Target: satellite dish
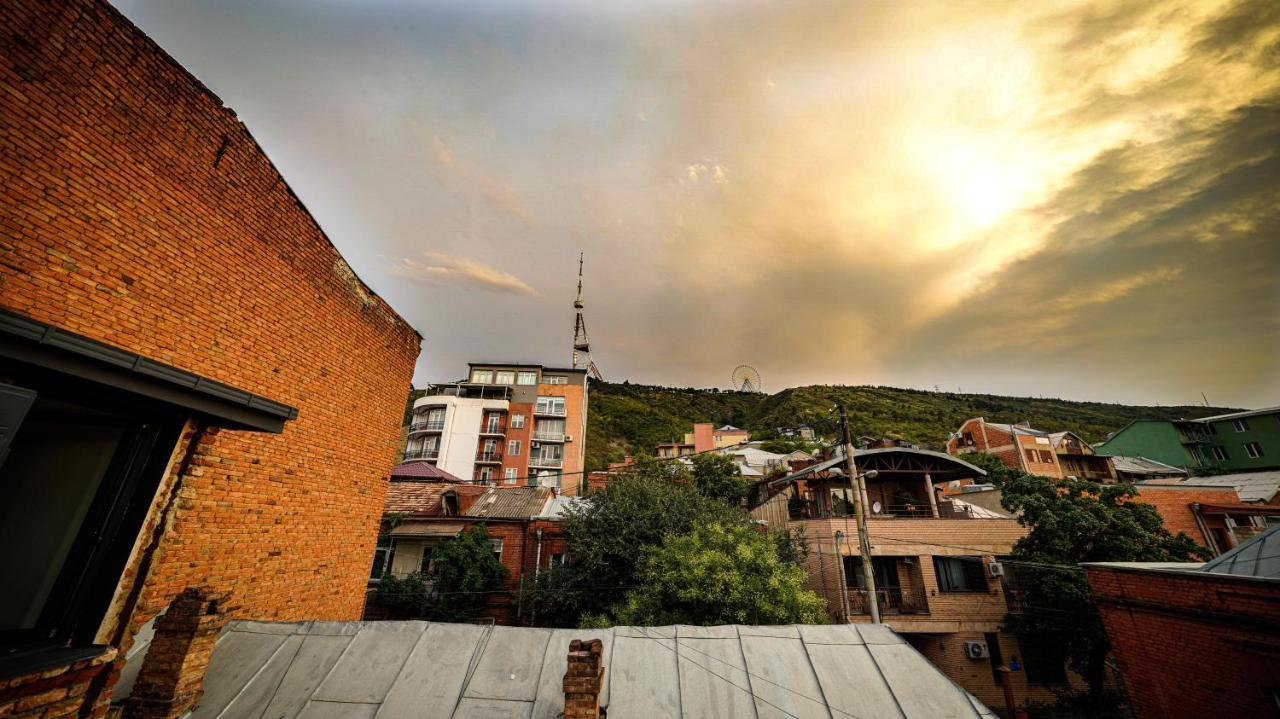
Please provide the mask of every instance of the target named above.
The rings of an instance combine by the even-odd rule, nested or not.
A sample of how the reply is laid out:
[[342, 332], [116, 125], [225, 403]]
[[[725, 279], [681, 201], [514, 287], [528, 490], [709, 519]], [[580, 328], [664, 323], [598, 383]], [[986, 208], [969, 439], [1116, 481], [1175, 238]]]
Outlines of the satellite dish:
[[872, 508], [873, 514], [880, 514], [882, 510], [882, 504], [878, 501], [873, 501]]
[[762, 391], [761, 377], [756, 369], [748, 365], [739, 365], [733, 371], [731, 377], [733, 387], [735, 391], [756, 393]]

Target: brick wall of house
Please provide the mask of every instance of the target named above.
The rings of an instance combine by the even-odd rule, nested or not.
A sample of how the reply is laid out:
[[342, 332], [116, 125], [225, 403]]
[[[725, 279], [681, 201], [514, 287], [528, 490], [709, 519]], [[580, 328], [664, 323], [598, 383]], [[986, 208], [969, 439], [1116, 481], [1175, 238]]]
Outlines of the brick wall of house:
[[1144, 571], [1087, 564], [1086, 573], [1109, 636], [1137, 719], [1219, 716], [1248, 717], [1275, 716], [1275, 692], [1280, 683], [1280, 590], [1273, 580], [1257, 580], [1210, 574]]
[[1186, 488], [1163, 485], [1139, 487], [1139, 502], [1152, 505], [1161, 516], [1165, 528], [1175, 535], [1181, 531], [1202, 546], [1211, 546], [1208, 539], [1196, 521], [1191, 505], [1195, 503], [1212, 504], [1234, 504], [1239, 502], [1238, 493], [1232, 488]]
[[133, 622], [152, 616], [183, 588], [196, 582], [237, 592], [238, 616], [265, 619], [358, 619], [364, 586], [420, 337], [356, 277], [232, 111], [107, 3], [96, 0], [16, 1], [0, 6], [0, 202], [0, 305], [12, 311], [293, 406], [299, 414], [280, 434], [209, 430], [194, 444], [168, 527]]

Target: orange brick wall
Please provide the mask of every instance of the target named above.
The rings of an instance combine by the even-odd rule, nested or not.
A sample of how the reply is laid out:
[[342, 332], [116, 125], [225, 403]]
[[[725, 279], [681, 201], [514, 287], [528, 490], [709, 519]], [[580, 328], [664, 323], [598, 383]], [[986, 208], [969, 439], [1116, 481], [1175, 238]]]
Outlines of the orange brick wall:
[[1197, 523], [1191, 507], [1192, 503], [1217, 504], [1234, 504], [1239, 502], [1238, 493], [1232, 488], [1182, 488], [1164, 485], [1139, 487], [1139, 496], [1137, 501], [1154, 506], [1161, 517], [1165, 528], [1175, 535], [1182, 532], [1202, 546], [1211, 546], [1208, 539]]
[[1275, 717], [1274, 691], [1280, 684], [1280, 590], [1273, 580], [1251, 580], [1210, 575], [1144, 571], [1086, 565], [1086, 573], [1109, 636], [1137, 719], [1208, 717]]
[[420, 340], [412, 329], [357, 279], [232, 112], [109, 5], [92, 0], [19, 1], [0, 6], [4, 50], [0, 55], [0, 176], [0, 304], [10, 310], [297, 407], [300, 415], [280, 435], [210, 430], [196, 444], [158, 565], [149, 577], [142, 614], [154, 613], [184, 586], [199, 582], [234, 591], [240, 616], [264, 619], [358, 619], [401, 416]]
[[565, 433], [573, 436], [573, 441], [564, 443], [564, 461], [562, 471], [561, 494], [573, 496], [583, 494], [580, 488], [584, 484], [585, 436], [585, 418], [587, 410], [585, 386], [572, 384], [560, 385], [539, 384], [538, 389], [539, 396], [565, 396], [566, 415], [565, 420]]

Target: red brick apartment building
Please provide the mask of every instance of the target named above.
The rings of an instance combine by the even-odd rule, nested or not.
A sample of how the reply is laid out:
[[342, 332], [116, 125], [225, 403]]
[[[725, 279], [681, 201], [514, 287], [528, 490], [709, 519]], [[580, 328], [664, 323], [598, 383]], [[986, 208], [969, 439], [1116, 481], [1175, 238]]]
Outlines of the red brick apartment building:
[[[567, 544], [560, 527], [563, 506], [574, 498], [557, 497], [550, 487], [489, 487], [429, 480], [393, 479], [386, 501], [383, 529], [370, 576], [371, 588], [388, 575], [403, 577], [416, 572], [426, 573], [431, 569], [436, 548], [469, 528], [483, 524], [497, 556], [508, 572], [504, 588], [482, 598], [483, 614], [501, 624], [528, 623], [536, 618], [530, 614], [531, 603], [522, 601], [524, 590], [531, 589], [539, 574], [567, 560]], [[371, 601], [369, 612], [386, 611]]]
[[[1032, 637], [1019, 637], [1002, 629], [1007, 613], [1018, 610], [1017, 603], [1007, 599], [1002, 558], [1011, 553], [1014, 543], [1028, 532], [1014, 517], [941, 496], [943, 486], [952, 482], [980, 480], [985, 472], [956, 457], [910, 446], [885, 446], [854, 453], [858, 472], [876, 470], [877, 476], [867, 479], [863, 503], [867, 517], [878, 608], [884, 621], [958, 684], [989, 706], [1004, 706], [1004, 698], [995, 668], [1016, 658], [1025, 669], [1011, 674], [1017, 702], [1052, 701], [1057, 691], [1078, 685], [1078, 679], [1065, 670], [1062, 657]], [[854, 491], [843, 470], [843, 459], [838, 457], [810, 465], [783, 478], [764, 482], [767, 491], [757, 497], [752, 515], [772, 527], [802, 530], [810, 548], [806, 566], [812, 588], [825, 598], [833, 621], [868, 622], [870, 611], [850, 493]]]
[[525, 486], [547, 486], [569, 495], [580, 494], [584, 475], [588, 388], [587, 370], [513, 364], [470, 363], [468, 378], [459, 383], [434, 385], [414, 405], [404, 458], [405, 462], [428, 462], [463, 480], [504, 487]]
[[1084, 565], [1092, 593], [1102, 617], [1124, 680], [1133, 711], [1138, 719], [1187, 719], [1203, 717], [1272, 717], [1280, 713], [1280, 528], [1273, 528], [1204, 565], [1163, 563], [1101, 563]]
[[[109, 4], [95, 0], [16, 0], [0, 6], [0, 357], [0, 561], [7, 589], [0, 601], [0, 716], [102, 717], [133, 634], [188, 586], [209, 588], [193, 605], [254, 620], [357, 619], [362, 615], [369, 566], [396, 447], [400, 416], [421, 340], [412, 328], [357, 278], [233, 112]], [[160, 714], [181, 714], [180, 703], [162, 706]]]

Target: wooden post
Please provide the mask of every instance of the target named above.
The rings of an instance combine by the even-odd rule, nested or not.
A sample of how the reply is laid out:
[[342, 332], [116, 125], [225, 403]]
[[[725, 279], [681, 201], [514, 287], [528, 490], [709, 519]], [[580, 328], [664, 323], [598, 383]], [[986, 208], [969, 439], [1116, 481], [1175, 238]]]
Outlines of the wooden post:
[[846, 408], [842, 405], [838, 405], [845, 459], [845, 468], [849, 480], [856, 487], [854, 512], [858, 531], [860, 551], [868, 608], [872, 623], [879, 624], [881, 620], [876, 589], [865, 510], [866, 504], [865, 484], [857, 473], [853, 447], [850, 437]]
[[925, 480], [926, 489], [933, 519], [940, 517], [936, 494], [934, 491], [930, 474], [926, 472], [924, 476]]
[[1011, 670], [1006, 666], [1002, 665], [995, 670], [999, 675], [1004, 694], [1006, 709], [1005, 714], [1007, 719], [1016, 719], [1016, 705], [1011, 682]]

